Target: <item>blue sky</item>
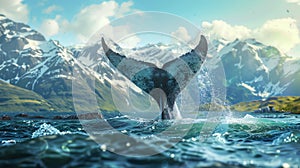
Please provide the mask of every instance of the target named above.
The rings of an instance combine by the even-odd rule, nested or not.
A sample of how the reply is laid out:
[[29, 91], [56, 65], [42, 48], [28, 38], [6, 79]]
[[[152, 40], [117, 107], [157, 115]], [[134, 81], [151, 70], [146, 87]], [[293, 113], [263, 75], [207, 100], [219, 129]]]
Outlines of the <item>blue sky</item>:
[[[103, 26], [108, 25], [115, 19], [119, 17], [137, 12], [150, 11], [156, 11], [165, 12], [177, 15], [186, 19], [191, 22], [205, 32], [211, 39], [224, 38], [230, 41], [236, 38], [244, 39], [249, 38], [255, 38], [264, 43], [278, 47], [283, 51], [292, 55], [300, 55], [300, 40], [299, 36], [300, 22], [300, 0], [216, 0], [142, 0], [132, 0], [126, 1], [116, 0], [112, 1], [96, 0], [13, 0], [0, 0], [0, 12], [15, 20], [27, 23], [32, 27], [40, 31], [49, 39], [59, 40], [64, 45], [72, 45], [86, 42], [92, 34], [93, 34]], [[184, 35], [184, 29], [178, 28], [177, 34]]]

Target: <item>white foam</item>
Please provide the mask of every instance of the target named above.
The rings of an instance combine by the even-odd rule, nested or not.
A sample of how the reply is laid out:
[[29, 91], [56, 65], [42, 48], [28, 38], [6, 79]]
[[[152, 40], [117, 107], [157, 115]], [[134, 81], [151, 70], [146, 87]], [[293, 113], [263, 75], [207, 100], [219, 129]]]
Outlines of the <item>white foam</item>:
[[10, 140], [2, 140], [2, 142], [1, 142], [3, 146], [13, 145], [16, 144], [16, 141], [12, 139]]
[[68, 134], [72, 133], [68, 131], [66, 132], [62, 132], [51, 125], [46, 123], [43, 123], [39, 128], [39, 129], [34, 132], [33, 131], [32, 138], [41, 137], [39, 136], [55, 135], [61, 135]]

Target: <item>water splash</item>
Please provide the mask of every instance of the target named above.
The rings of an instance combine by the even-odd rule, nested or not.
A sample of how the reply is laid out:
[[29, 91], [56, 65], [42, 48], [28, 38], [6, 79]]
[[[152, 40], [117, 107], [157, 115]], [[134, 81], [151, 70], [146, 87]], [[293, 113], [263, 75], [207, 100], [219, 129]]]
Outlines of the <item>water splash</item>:
[[257, 118], [251, 115], [247, 114], [242, 118], [246, 119], [250, 119]]
[[254, 124], [258, 122], [257, 118], [251, 115], [247, 114], [243, 117], [244, 118], [229, 116], [228, 115], [225, 119], [226, 124]]
[[286, 143], [298, 143], [300, 140], [299, 134], [297, 134], [293, 132], [289, 132], [285, 133], [281, 135], [276, 139], [274, 140], [272, 144], [274, 145], [278, 145]]
[[34, 132], [33, 131], [32, 138], [41, 137], [39, 136], [55, 135], [60, 135], [71, 134], [71, 132], [69, 131], [64, 132], [64, 131], [62, 132], [51, 125], [46, 123], [42, 123], [44, 124], [40, 125], [39, 129]]
[[1, 143], [3, 146], [13, 145], [16, 144], [16, 140], [11, 139], [9, 140], [2, 140]]

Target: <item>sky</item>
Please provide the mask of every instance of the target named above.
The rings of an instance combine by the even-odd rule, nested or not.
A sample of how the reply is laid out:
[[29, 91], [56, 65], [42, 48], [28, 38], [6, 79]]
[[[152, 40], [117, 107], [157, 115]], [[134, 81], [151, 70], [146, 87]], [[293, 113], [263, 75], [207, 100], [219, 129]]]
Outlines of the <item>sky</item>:
[[[300, 56], [300, 38], [299, 34], [300, 26], [300, 0], [200, 0], [127, 0], [123, 1], [119, 0], [0, 0], [0, 12], [13, 20], [26, 23], [43, 34], [48, 39], [58, 40], [62, 44], [66, 46], [85, 43], [98, 31], [105, 26], [111, 26], [114, 30], [121, 31], [124, 35], [134, 31], [135, 27], [114, 27], [113, 22], [117, 19], [135, 13], [141, 13], [149, 11], [155, 11], [167, 13], [174, 15], [186, 20], [201, 30], [210, 40], [222, 38], [229, 41], [235, 40], [236, 38], [241, 39], [253, 38], [265, 44], [274, 46], [291, 56]], [[189, 41], [192, 37], [186, 27], [174, 24], [168, 25], [164, 22], [158, 22], [157, 24], [162, 28], [174, 26], [167, 34], [173, 35]], [[134, 36], [126, 43], [129, 48], [134, 47], [141, 43], [141, 38]], [[140, 23], [136, 27], [143, 27]], [[155, 22], [153, 19], [150, 23]]]

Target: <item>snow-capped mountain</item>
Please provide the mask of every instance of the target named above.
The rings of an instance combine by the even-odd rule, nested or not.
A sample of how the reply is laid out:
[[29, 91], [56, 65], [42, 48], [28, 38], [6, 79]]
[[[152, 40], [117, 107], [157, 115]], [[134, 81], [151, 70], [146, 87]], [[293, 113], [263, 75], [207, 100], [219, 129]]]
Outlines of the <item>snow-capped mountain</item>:
[[[17, 23], [1, 15], [0, 18], [0, 79], [14, 85], [36, 92], [51, 103], [55, 111], [74, 111], [74, 106], [73, 101], [76, 96], [77, 105], [80, 104], [80, 109], [85, 110], [85, 108], [96, 109], [97, 107], [90, 107], [90, 98], [94, 96], [98, 103], [97, 106], [104, 110], [111, 110], [115, 109], [110, 93], [112, 82], [112, 75], [116, 73], [106, 62], [100, 61], [102, 72], [97, 73], [87, 66], [83, 64], [84, 60], [75, 58], [85, 53], [85, 49], [79, 46], [68, 48], [60, 45], [58, 41], [48, 40], [47, 42], [41, 34], [31, 28], [27, 25], [21, 23]], [[73, 81], [78, 89], [86, 89], [93, 88], [94, 91], [88, 95], [86, 90], [72, 91]], [[124, 90], [126, 79], [119, 79], [117, 89]], [[141, 94], [141, 90], [135, 86], [131, 86], [133, 94]], [[123, 95], [122, 100], [127, 100], [130, 98], [124, 94], [120, 94]]]
[[[131, 93], [138, 95], [143, 95], [140, 89], [135, 86], [127, 79], [123, 77], [116, 79], [114, 74], [118, 73], [105, 57], [100, 40], [98, 43], [84, 47], [80, 46], [66, 47], [62, 46], [58, 41], [51, 40], [47, 41], [43, 35], [22, 23], [17, 23], [0, 14], [0, 79], [16, 86], [31, 90], [42, 96], [46, 100], [58, 111], [73, 111], [72, 79], [74, 79], [73, 71], [85, 74], [85, 76], [96, 79], [95, 90], [95, 94], [102, 109], [115, 109], [114, 105], [108, 102], [113, 100], [110, 94], [112, 87], [116, 87], [121, 93], [127, 86], [129, 82]], [[230, 103], [266, 98], [271, 96], [286, 95], [300, 95], [300, 91], [298, 87], [300, 83], [300, 59], [287, 56], [274, 47], [268, 46], [258, 42], [254, 39], [242, 40], [237, 40], [230, 42], [222, 39], [211, 42], [210, 56], [207, 60], [208, 64], [214, 66], [216, 60], [221, 60], [226, 76], [226, 81], [224, 84], [227, 90], [227, 98]], [[172, 45], [156, 44], [150, 44], [140, 48], [128, 49], [123, 49], [109, 39], [106, 39], [107, 44], [115, 51], [123, 55], [147, 62], [155, 63], [158, 67], [171, 60], [191, 50], [188, 46], [184, 47], [177, 44]], [[133, 99], [127, 96], [120, 97], [125, 105]], [[202, 78], [202, 84], [207, 83], [206, 78]], [[136, 96], [139, 100], [142, 96]]]
[[[300, 66], [299, 68], [300, 58], [296, 58], [290, 57], [281, 52], [275, 47], [265, 45], [259, 42], [254, 39], [240, 40], [237, 39], [232, 42], [221, 39], [213, 41], [209, 53], [211, 57], [207, 59], [207, 65], [216, 67], [216, 61], [221, 61], [223, 66], [226, 77], [226, 81], [225, 85], [227, 94], [227, 100], [231, 103], [235, 103], [243, 101], [248, 101], [258, 99], [264, 99], [272, 96], [285, 95], [300, 95], [300, 91], [297, 86], [300, 82]], [[109, 46], [115, 51], [123, 55], [139, 60], [156, 64], [158, 67], [171, 60], [191, 50], [189, 47], [181, 47], [177, 45], [150, 44], [140, 48], [135, 48], [131, 50], [123, 49], [108, 39]], [[78, 59], [94, 69], [96, 71], [100, 73], [108, 72], [113, 69], [104, 55], [100, 40], [98, 43], [88, 48], [89, 54], [81, 54]]]
[[[241, 101], [247, 101], [257, 99], [263, 99], [271, 96], [286, 95], [292, 94], [287, 92], [294, 83], [299, 77], [300, 67], [299, 68], [300, 59], [290, 57], [282, 53], [274, 47], [265, 45], [253, 39], [246, 40], [236, 40], [225, 45], [221, 43], [216, 43], [216, 47], [219, 51], [217, 57], [221, 58], [226, 76], [227, 98], [232, 104]], [[296, 91], [293, 95], [300, 95], [300, 90]]]
[[47, 100], [54, 106], [56, 111], [74, 111], [73, 105], [72, 88], [73, 71], [78, 71], [85, 73], [92, 74], [92, 72], [87, 69], [76, 60], [73, 56], [73, 52], [61, 45], [56, 41], [51, 40], [47, 41], [45, 39], [41, 34], [24, 24], [15, 22], [2, 15], [0, 17], [0, 79], [14, 85], [33, 91], [37, 93]]
[[42, 43], [45, 42], [45, 38], [39, 33], [33, 30], [28, 26], [24, 24], [20, 23], [16, 23], [8, 19], [4, 16], [0, 14], [0, 42], [1, 46], [0, 51], [0, 75], [2, 79], [9, 82], [14, 81], [13, 83], [21, 76], [33, 67], [40, 63], [45, 58], [41, 57], [43, 51], [30, 48], [33, 46], [37, 46]]

